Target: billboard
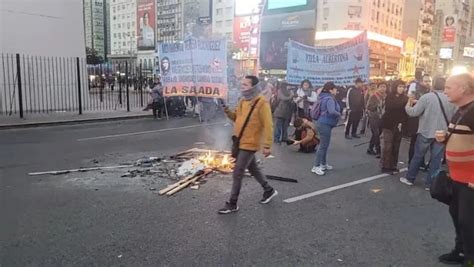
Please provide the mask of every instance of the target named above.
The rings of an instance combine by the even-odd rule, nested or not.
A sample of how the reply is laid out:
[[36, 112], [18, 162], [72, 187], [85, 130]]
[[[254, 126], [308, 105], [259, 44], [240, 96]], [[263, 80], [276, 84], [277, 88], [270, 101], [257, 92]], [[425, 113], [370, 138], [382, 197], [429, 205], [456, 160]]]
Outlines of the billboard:
[[165, 97], [176, 96], [192, 96], [218, 98], [226, 98], [228, 89], [227, 80], [227, 72], [226, 39], [210, 40], [206, 40], [194, 38], [188, 38], [184, 42], [166, 43], [161, 43], [159, 49], [160, 66], [161, 80], [163, 84], [163, 93]]
[[290, 39], [306, 45], [313, 46], [314, 44], [314, 37], [315, 33], [314, 30], [298, 30], [294, 31], [266, 32], [261, 34], [261, 43], [260, 64], [263, 69], [286, 69], [287, 63], [288, 45]]
[[137, 38], [138, 36], [137, 49], [140, 50], [155, 50], [155, 16], [155, 0], [137, 0]]
[[447, 43], [453, 43], [455, 42], [456, 32], [456, 22], [457, 20], [455, 15], [447, 15], [449, 16], [445, 16], [444, 23], [442, 38], [442, 42]]
[[258, 55], [259, 42], [260, 22], [260, 16], [254, 15], [255, 16], [234, 17], [233, 40], [233, 47], [237, 49], [241, 55], [242, 58], [256, 58]]
[[474, 48], [472, 47], [465, 47], [464, 50], [463, 56], [468, 57], [472, 57], [470, 58], [474, 57]]
[[274, 9], [285, 8], [298, 6], [302, 6], [307, 4], [307, 0], [294, 0], [290, 1], [286, 0], [268, 0], [268, 8], [269, 10]]
[[287, 13], [271, 15], [264, 15], [262, 18], [262, 24], [261, 26], [262, 32], [279, 31], [291, 30], [300, 29], [314, 29], [316, 24], [316, 19], [314, 10], [306, 10], [304, 11]]
[[325, 83], [331, 81], [338, 85], [352, 85], [355, 79], [360, 78], [367, 80], [369, 79], [369, 52], [367, 32], [363, 33], [350, 40], [339, 45], [327, 47], [314, 47], [305, 45], [294, 41], [290, 41], [288, 50], [287, 69], [287, 81], [291, 84], [299, 84], [303, 79], [308, 79], [316, 86], [321, 86]]
[[452, 59], [453, 57], [453, 49], [451, 48], [441, 48], [439, 53], [440, 59]]

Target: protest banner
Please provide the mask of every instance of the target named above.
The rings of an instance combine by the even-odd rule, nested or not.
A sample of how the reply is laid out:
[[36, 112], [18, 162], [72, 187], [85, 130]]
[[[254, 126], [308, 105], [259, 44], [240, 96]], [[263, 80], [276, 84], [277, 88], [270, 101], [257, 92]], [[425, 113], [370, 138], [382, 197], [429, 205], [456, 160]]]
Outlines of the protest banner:
[[194, 38], [188, 38], [184, 42], [166, 43], [162, 43], [159, 48], [160, 60], [161, 81], [163, 85], [163, 93], [165, 97], [176, 96], [190, 96], [220, 98], [226, 98], [228, 89], [227, 80], [226, 43], [226, 39], [212, 40], [202, 40]]
[[353, 85], [356, 78], [361, 78], [368, 81], [370, 69], [368, 41], [366, 31], [352, 39], [336, 46], [314, 47], [305, 45], [294, 41], [290, 41], [288, 50], [287, 69], [287, 81], [291, 84], [298, 84], [305, 79], [309, 79], [314, 86], [321, 86], [325, 83], [331, 81], [338, 85]]

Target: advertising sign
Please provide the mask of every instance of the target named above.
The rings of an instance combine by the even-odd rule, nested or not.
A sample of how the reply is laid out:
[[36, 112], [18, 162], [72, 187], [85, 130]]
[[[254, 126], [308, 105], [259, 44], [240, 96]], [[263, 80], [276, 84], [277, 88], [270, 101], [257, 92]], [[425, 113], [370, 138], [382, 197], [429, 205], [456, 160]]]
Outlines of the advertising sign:
[[456, 32], [456, 16], [452, 15], [449, 15], [445, 17], [444, 21], [444, 25], [442, 37], [442, 42], [447, 43], [453, 43], [455, 42]]
[[262, 69], [286, 69], [287, 63], [288, 45], [290, 39], [306, 45], [313, 46], [314, 44], [314, 30], [297, 30], [293, 31], [267, 32], [261, 34], [261, 46], [260, 61]]
[[137, 46], [138, 50], [155, 50], [155, 9], [154, 0], [137, 0], [137, 32], [138, 42]]
[[464, 50], [463, 56], [468, 57], [474, 57], [474, 48], [472, 47], [465, 47]]
[[453, 49], [451, 48], [441, 48], [439, 53], [440, 59], [452, 59], [453, 57]]
[[314, 29], [316, 24], [316, 19], [314, 10], [307, 10], [303, 11], [272, 15], [264, 15], [262, 18], [261, 28], [262, 32], [279, 31], [287, 30], [304, 29]]
[[256, 58], [258, 54], [259, 40], [260, 18], [257, 14], [253, 16], [235, 17], [234, 20], [234, 27], [233, 34], [234, 48], [238, 49], [240, 54], [242, 58]]
[[325, 83], [331, 81], [338, 85], [353, 85], [356, 78], [361, 78], [368, 81], [369, 77], [369, 49], [368, 45], [367, 32], [365, 32], [352, 39], [337, 46], [323, 47], [312, 47], [294, 41], [290, 41], [288, 50], [287, 69], [287, 79], [290, 84], [299, 84], [303, 79], [308, 79], [316, 86], [321, 86]]
[[290, 1], [286, 0], [268, 0], [268, 8], [269, 10], [274, 9], [285, 8], [298, 6], [302, 6], [307, 4], [307, 0], [294, 0]]
[[263, 0], [236, 0], [235, 3], [235, 15], [238, 16], [242, 16], [256, 14], [260, 14], [261, 10], [263, 7]]
[[163, 84], [163, 93], [165, 97], [174, 96], [192, 96], [218, 98], [226, 98], [228, 89], [227, 81], [226, 60], [226, 39], [212, 40], [205, 40], [193, 38], [188, 38], [184, 42], [168, 43], [162, 43], [159, 48], [161, 80]]

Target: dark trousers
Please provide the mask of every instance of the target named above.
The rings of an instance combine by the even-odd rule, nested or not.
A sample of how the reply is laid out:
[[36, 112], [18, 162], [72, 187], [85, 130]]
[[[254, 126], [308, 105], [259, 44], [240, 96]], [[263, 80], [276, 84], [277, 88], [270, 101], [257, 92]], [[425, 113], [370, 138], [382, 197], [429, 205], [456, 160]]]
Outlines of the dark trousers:
[[453, 182], [453, 198], [449, 208], [449, 211], [452, 218], [456, 233], [455, 246], [455, 250], [464, 253], [466, 262], [472, 261], [470, 262], [474, 265], [474, 189], [468, 187], [467, 184], [463, 184], [458, 182]]
[[369, 150], [374, 150], [375, 148], [375, 152], [380, 153], [381, 151], [381, 146], [380, 137], [382, 132], [381, 129], [381, 121], [379, 118], [373, 117], [369, 117], [369, 124], [372, 134], [369, 145]]
[[289, 119], [285, 118], [276, 118], [275, 126], [274, 131], [274, 142], [277, 143], [284, 142], [288, 140], [288, 133]]
[[363, 113], [362, 111], [349, 111], [349, 115], [347, 125], [346, 124], [345, 134], [348, 135], [351, 133], [352, 135], [356, 135], [357, 133], [358, 126], [362, 117]]
[[388, 169], [396, 169], [398, 164], [399, 150], [402, 138], [402, 134], [397, 127], [390, 129], [383, 129], [383, 149], [381, 157], [381, 168]]
[[257, 181], [263, 188], [265, 192], [273, 190], [273, 189], [268, 183], [265, 176], [260, 169], [256, 161], [254, 151], [240, 150], [236, 160], [235, 165], [233, 172], [233, 182], [230, 199], [230, 204], [236, 204], [239, 196], [242, 184], [242, 180], [244, 176], [246, 168], [250, 173]]
[[162, 103], [158, 102], [153, 102], [152, 106], [153, 114], [154, 118], [160, 118], [162, 117], [163, 105]]
[[410, 139], [409, 154], [409, 164], [410, 164], [412, 159], [414, 155], [415, 149], [415, 147], [417, 136], [416, 132], [415, 134], [410, 135]]

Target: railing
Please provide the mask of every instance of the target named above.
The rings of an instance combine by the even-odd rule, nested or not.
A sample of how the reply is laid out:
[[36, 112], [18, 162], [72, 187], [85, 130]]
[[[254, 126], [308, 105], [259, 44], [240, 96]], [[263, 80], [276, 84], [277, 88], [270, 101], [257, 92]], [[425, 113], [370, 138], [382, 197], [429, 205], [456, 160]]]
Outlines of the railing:
[[25, 117], [26, 114], [73, 113], [82, 114], [83, 111], [99, 111], [130, 110], [146, 106], [148, 95], [146, 91], [153, 79], [153, 69], [144, 69], [133, 61], [125, 61], [115, 64], [87, 65], [84, 58], [72, 57], [50, 57], [13, 54], [1, 54], [0, 67], [0, 115]]

